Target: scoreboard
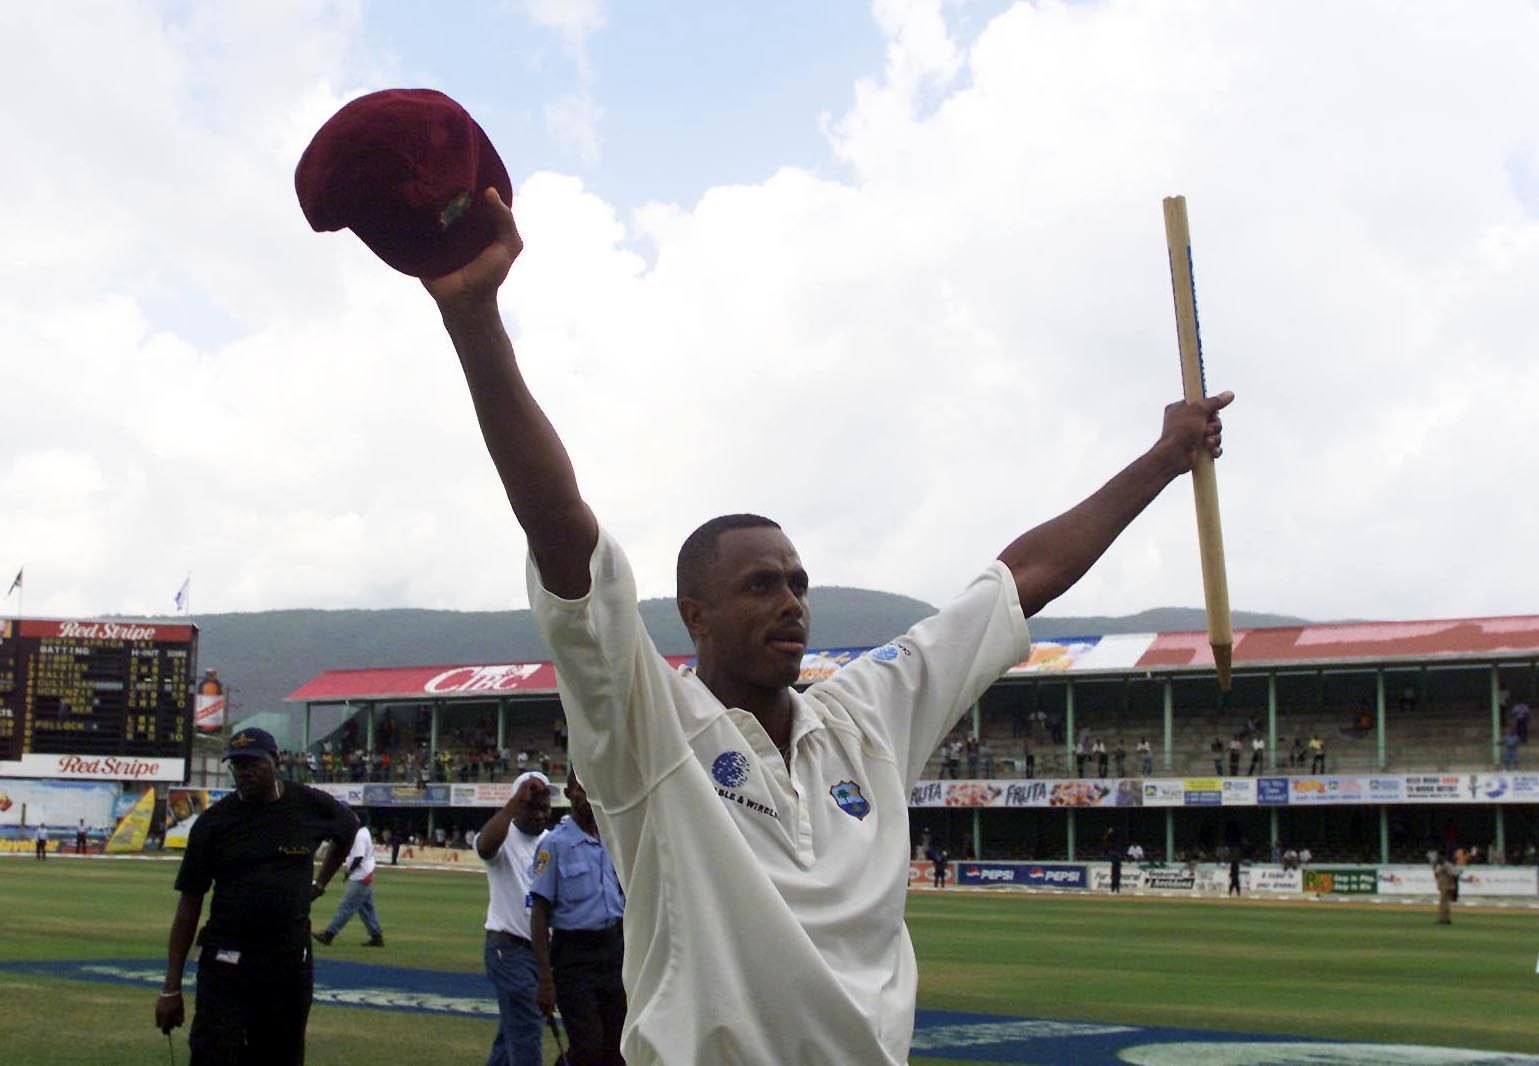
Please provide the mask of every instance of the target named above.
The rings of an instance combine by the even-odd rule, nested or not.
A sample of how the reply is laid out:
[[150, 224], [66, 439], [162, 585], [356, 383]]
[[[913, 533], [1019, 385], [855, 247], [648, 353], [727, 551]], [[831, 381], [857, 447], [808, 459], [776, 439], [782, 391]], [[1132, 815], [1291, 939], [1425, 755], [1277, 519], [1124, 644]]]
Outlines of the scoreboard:
[[193, 694], [197, 633], [194, 625], [150, 622], [14, 619], [0, 621], [0, 772], [20, 776], [180, 779], [191, 752]]

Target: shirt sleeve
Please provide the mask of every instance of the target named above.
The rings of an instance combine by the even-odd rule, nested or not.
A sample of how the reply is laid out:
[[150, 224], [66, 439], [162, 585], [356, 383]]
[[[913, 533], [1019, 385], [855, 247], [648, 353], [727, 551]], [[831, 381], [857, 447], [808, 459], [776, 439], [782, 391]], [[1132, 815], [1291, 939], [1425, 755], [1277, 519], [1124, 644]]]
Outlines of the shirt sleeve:
[[211, 839], [214, 821], [205, 813], [194, 820], [190, 829], [187, 844], [174, 886], [177, 892], [198, 895], [206, 894], [213, 882], [211, 860], [213, 849]]
[[635, 802], [690, 753], [674, 698], [675, 675], [653, 644], [641, 621], [633, 572], [620, 546], [602, 529], [589, 565], [591, 585], [588, 595], [571, 601], [546, 591], [532, 555], [527, 564], [528, 591], [535, 620], [551, 652], [569, 731], [569, 752], [587, 791], [607, 810], [617, 811]]
[[350, 854], [355, 844], [357, 831], [360, 827], [358, 820], [349, 807], [326, 792], [307, 787], [307, 794], [311, 800], [313, 815], [318, 821], [318, 838], [330, 840], [338, 847], [347, 846]]
[[903, 771], [907, 788], [915, 785], [931, 753], [961, 716], [1007, 669], [1023, 661], [1030, 652], [1030, 637], [1012, 574], [1003, 563], [995, 561], [953, 601], [936, 614], [921, 621], [896, 641], [872, 650], [813, 687], [809, 694], [839, 702], [868, 736], [887, 746]]
[[553, 905], [558, 901], [559, 864], [555, 842], [548, 836], [537, 845], [531, 865], [529, 893], [541, 897]]

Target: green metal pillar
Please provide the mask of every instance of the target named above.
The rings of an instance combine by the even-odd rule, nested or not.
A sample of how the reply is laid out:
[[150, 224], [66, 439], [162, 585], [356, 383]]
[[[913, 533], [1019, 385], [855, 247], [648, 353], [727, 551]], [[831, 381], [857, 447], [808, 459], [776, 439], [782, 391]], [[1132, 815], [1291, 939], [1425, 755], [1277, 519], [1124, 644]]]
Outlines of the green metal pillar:
[[506, 747], [506, 721], [507, 701], [500, 698], [497, 702], [496, 733], [496, 743], [499, 754]]
[[1501, 757], [1500, 751], [1501, 723], [1499, 669], [1494, 662], [1490, 668], [1490, 689], [1491, 729], [1492, 742], [1491, 747], [1492, 756], [1490, 764], [1494, 767], [1500, 765]]
[[1165, 812], [1165, 861], [1173, 864], [1176, 860], [1174, 820], [1174, 809], [1166, 807]]
[[436, 760], [438, 748], [438, 740], [441, 705], [439, 701], [434, 700], [430, 708], [430, 733], [429, 758]]
[[[1267, 677], [1267, 730], [1268, 734], [1267, 743], [1267, 757], [1266, 764], [1268, 769], [1275, 770], [1277, 766], [1277, 705], [1276, 676], [1275, 671], [1269, 671]], [[1274, 827], [1274, 843], [1275, 841], [1275, 825]]]
[[[1504, 815], [1503, 807], [1499, 805], [1494, 805], [1495, 821], [1494, 848], [1505, 858], [1506, 853]], [[1512, 859], [1508, 858], [1509, 864]]]
[[372, 755], [375, 748], [375, 731], [377, 706], [372, 700], [365, 704], [366, 712], [366, 741], [365, 750]]
[[1280, 851], [1279, 812], [1275, 806], [1269, 809], [1270, 821], [1269, 831], [1271, 851], [1276, 852]]
[[[1075, 768], [1075, 712], [1074, 689], [1072, 679], [1065, 679], [1066, 689], [1065, 736], [1066, 764], [1065, 777], [1077, 776], [1077, 771], [1071, 773], [1069, 768]], [[1070, 822], [1070, 846], [1072, 858], [1072, 816]]]
[[1387, 807], [1380, 806], [1379, 811], [1380, 863], [1387, 865], [1390, 861], [1389, 819]]
[[972, 815], [973, 854], [976, 859], [983, 859], [981, 843], [981, 809], [973, 808]]
[[1382, 666], [1375, 671], [1376, 683], [1377, 745], [1377, 770], [1383, 772], [1387, 766], [1386, 705], [1385, 676]]
[[1075, 861], [1076, 849], [1076, 830], [1075, 811], [1072, 807], [1066, 809], [1067, 820], [1066, 824], [1067, 838], [1067, 861], [1071, 862]]
[[1163, 683], [1163, 758], [1162, 765], [1164, 770], [1167, 774], [1173, 770], [1173, 693], [1172, 678], [1166, 677]]
[[305, 703], [302, 731], [302, 750], [308, 752], [311, 741], [311, 722], [312, 704], [308, 702]]

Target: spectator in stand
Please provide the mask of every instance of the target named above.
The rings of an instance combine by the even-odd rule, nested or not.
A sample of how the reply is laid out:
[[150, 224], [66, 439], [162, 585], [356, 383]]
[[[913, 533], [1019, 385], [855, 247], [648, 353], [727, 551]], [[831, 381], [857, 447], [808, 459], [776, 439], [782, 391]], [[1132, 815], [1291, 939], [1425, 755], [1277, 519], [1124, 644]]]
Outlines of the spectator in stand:
[[553, 725], [553, 746], [558, 751], [565, 751], [567, 747], [567, 725], [564, 716], [558, 716]]
[[969, 735], [964, 743], [969, 779], [976, 779], [979, 775], [979, 742], [977, 736]]
[[1143, 863], [1145, 860], [1145, 853], [1140, 844], [1133, 842], [1128, 845], [1127, 854], [1128, 860], [1135, 863]]
[[1025, 777], [1029, 779], [1034, 777], [1035, 773], [1036, 756], [1033, 749], [1032, 740], [1027, 737], [1023, 742], [1023, 755], [1024, 771]]
[[521, 750], [517, 754], [515, 763], [518, 772], [520, 776], [527, 771], [529, 767], [530, 756], [528, 750]]
[[1362, 738], [1373, 730], [1373, 716], [1365, 703], [1361, 703], [1352, 725], [1340, 728], [1342, 735], [1354, 738]]
[[1502, 757], [1502, 768], [1515, 771], [1518, 767], [1518, 747], [1520, 740], [1514, 725], [1509, 723], [1501, 738], [1501, 743], [1503, 748]]
[[1228, 742], [1228, 754], [1229, 776], [1238, 776], [1242, 747], [1240, 735], [1236, 733]]
[[1406, 686], [1402, 691], [1399, 699], [1398, 706], [1400, 713], [1407, 713], [1412, 712], [1416, 709], [1417, 699], [1416, 690], [1410, 686]]
[[1299, 852], [1295, 849], [1290, 847], [1282, 853], [1281, 864], [1283, 870], [1289, 870], [1298, 869], [1300, 865], [1300, 857]]
[[1246, 776], [1255, 776], [1262, 765], [1266, 744], [1265, 739], [1259, 734], [1255, 734], [1251, 740], [1252, 754]]
[[1223, 762], [1224, 746], [1223, 742], [1220, 738], [1215, 737], [1210, 745], [1210, 750], [1216, 775], [1223, 776]]
[[1325, 743], [1317, 731], [1312, 734], [1308, 744], [1308, 751], [1311, 757], [1311, 774], [1324, 774], [1326, 769]]
[[1289, 758], [1290, 767], [1300, 768], [1304, 765], [1306, 754], [1306, 744], [1301, 734], [1295, 734]]
[[1313, 858], [1312, 854], [1309, 848], [1301, 848], [1298, 854], [1298, 861], [1301, 866], [1307, 866], [1312, 862]]
[[1528, 731], [1531, 712], [1528, 703], [1524, 701], [1520, 701], [1512, 707], [1510, 714], [1510, 720], [1520, 743], [1526, 744], [1528, 740]]
[[85, 819], [81, 818], [78, 823], [75, 835], [75, 851], [77, 855], [86, 855], [88, 848], [88, 832]]
[[1083, 734], [1076, 742], [1074, 751], [1076, 771], [1076, 777], [1085, 777], [1085, 764], [1090, 756], [1090, 741]]
[[1116, 776], [1120, 778], [1125, 776], [1125, 762], [1127, 753], [1124, 744], [1120, 738], [1119, 738], [1113, 751], [1112, 755]]
[[1140, 771], [1142, 776], [1151, 776], [1153, 772], [1152, 744], [1145, 737], [1141, 737], [1135, 749], [1140, 759]]
[[960, 769], [962, 750], [962, 743], [954, 737], [945, 746], [945, 755], [943, 763], [942, 777], [958, 778]]
[[1092, 750], [1096, 763], [1098, 778], [1107, 778], [1108, 768], [1108, 754], [1104, 741], [1098, 737], [1093, 740]]
[[981, 766], [981, 772], [984, 779], [992, 779], [994, 775], [994, 759], [992, 749], [986, 740], [979, 740], [979, 758]]

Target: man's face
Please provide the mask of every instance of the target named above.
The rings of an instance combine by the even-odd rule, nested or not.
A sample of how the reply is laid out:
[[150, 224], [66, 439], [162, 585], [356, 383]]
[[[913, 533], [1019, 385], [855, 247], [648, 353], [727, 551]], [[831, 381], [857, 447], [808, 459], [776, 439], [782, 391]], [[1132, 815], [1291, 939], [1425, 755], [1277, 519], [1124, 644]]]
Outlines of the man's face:
[[275, 790], [276, 768], [272, 759], [265, 754], [241, 755], [228, 760], [238, 794], [244, 802], [265, 802], [271, 799]]
[[807, 600], [808, 577], [794, 548], [783, 531], [769, 526], [726, 531], [719, 537], [717, 557], [709, 569], [701, 596], [687, 600], [686, 615], [703, 670], [760, 688], [781, 689], [797, 681], [810, 632], [810, 611]]
[[524, 803], [517, 809], [513, 820], [516, 827], [526, 835], [536, 835], [546, 829], [549, 823], [551, 811], [550, 791], [547, 786], [536, 780], [532, 780], [528, 783], [529, 789]]

